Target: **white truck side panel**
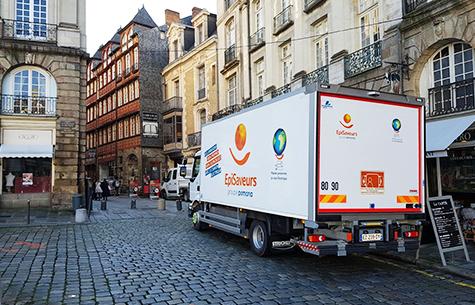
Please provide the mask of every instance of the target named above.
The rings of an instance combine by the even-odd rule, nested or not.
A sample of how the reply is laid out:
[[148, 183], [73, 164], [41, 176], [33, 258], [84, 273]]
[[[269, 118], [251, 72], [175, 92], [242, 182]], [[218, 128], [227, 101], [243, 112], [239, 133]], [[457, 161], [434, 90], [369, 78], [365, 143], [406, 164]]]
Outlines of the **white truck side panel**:
[[322, 92], [319, 105], [320, 111], [318, 157], [319, 171], [317, 179], [319, 213], [329, 213], [333, 214], [385, 212], [392, 213], [422, 213], [424, 208], [424, 190], [423, 186], [424, 168], [424, 152], [421, 148], [424, 142], [423, 121], [423, 111], [421, 106], [406, 105], [387, 102], [379, 102], [342, 96], [326, 95]]
[[[315, 103], [314, 94], [299, 93], [280, 100], [267, 103], [253, 109], [204, 126], [202, 131], [201, 178], [201, 189], [203, 201], [301, 219], [310, 219], [314, 217], [309, 215], [309, 204], [314, 205], [314, 199], [310, 198], [309, 177], [313, 170], [309, 165], [310, 133], [310, 117], [315, 114], [310, 112], [310, 102]], [[274, 149], [274, 136], [278, 138]]]

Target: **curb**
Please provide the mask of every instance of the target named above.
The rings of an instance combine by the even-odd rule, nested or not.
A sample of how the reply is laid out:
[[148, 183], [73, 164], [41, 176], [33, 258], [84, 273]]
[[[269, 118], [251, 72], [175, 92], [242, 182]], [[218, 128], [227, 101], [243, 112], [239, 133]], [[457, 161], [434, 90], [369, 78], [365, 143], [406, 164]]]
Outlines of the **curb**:
[[469, 280], [475, 281], [475, 274], [465, 273], [460, 271], [456, 268], [450, 266], [446, 267], [436, 265], [420, 258], [417, 262], [415, 259], [406, 258], [406, 257], [389, 254], [377, 253], [379, 254], [371, 254], [375, 256], [387, 258], [398, 261], [408, 263], [425, 268], [432, 269], [436, 269], [436, 270], [444, 273], [453, 275]]

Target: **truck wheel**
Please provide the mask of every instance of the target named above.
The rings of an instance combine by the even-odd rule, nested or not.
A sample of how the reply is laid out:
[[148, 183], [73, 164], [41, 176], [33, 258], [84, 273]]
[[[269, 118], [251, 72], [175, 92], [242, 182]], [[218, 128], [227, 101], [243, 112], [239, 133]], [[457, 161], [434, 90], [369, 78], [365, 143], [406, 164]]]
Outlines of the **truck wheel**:
[[194, 229], [198, 231], [202, 231], [208, 228], [208, 224], [200, 221], [200, 217], [197, 209], [196, 208], [193, 212], [192, 217], [192, 224]]
[[257, 255], [261, 257], [267, 256], [270, 252], [270, 236], [266, 225], [263, 221], [254, 220], [251, 225], [250, 230], [250, 246], [253, 252]]

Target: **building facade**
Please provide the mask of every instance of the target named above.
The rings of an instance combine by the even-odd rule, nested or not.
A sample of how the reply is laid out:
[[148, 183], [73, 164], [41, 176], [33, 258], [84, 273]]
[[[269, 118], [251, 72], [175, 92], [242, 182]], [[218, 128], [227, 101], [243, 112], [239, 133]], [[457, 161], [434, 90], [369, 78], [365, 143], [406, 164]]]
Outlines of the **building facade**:
[[405, 0], [404, 5], [405, 20], [401, 23], [403, 58], [408, 63], [404, 83], [404, 93], [426, 98], [426, 141], [429, 196], [452, 195], [455, 200], [467, 203], [475, 203], [475, 88], [474, 71], [473, 71], [475, 51], [475, 3], [469, 0], [455, 1], [442, 0], [436, 1], [423, 1]]
[[85, 0], [1, 0], [0, 5], [0, 69], [1, 111], [0, 116], [1, 200], [0, 207], [25, 207], [30, 200], [33, 207], [38, 206], [58, 208], [70, 207], [72, 194], [81, 192], [84, 181], [85, 111], [84, 107], [87, 57], [86, 48], [86, 33]]
[[148, 194], [150, 182], [160, 179], [165, 160], [163, 153], [163, 144], [159, 101], [162, 97], [162, 82], [161, 73], [168, 60], [168, 47], [166, 37], [167, 25], [158, 27], [143, 7], [128, 24], [114, 35], [110, 41], [106, 42], [90, 60], [87, 69], [87, 106], [86, 168], [89, 175], [95, 179], [118, 179], [121, 183], [123, 191], [137, 187]]
[[170, 63], [165, 67], [163, 74], [165, 97], [162, 107], [164, 125], [164, 152], [167, 156], [169, 168], [182, 163], [183, 159], [191, 159], [201, 146], [201, 126], [211, 120], [211, 115], [218, 110], [217, 100], [216, 63], [216, 49], [217, 45], [216, 26], [216, 15], [210, 13], [204, 9], [194, 8], [191, 16], [171, 24], [167, 33], [168, 41], [170, 48]]

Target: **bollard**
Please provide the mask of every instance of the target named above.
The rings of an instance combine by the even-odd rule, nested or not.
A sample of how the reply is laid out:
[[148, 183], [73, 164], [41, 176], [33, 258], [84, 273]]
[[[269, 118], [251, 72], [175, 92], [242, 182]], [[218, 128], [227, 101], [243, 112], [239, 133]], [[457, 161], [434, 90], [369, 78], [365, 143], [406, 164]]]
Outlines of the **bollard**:
[[134, 197], [132, 197], [131, 200], [130, 205], [130, 209], [136, 209], [136, 200], [138, 200]]
[[107, 201], [103, 199], [101, 201], [101, 210], [105, 211], [106, 209], [107, 211]]
[[158, 210], [165, 210], [166, 208], [165, 204], [165, 200], [163, 198], [159, 198], [158, 201]]
[[77, 209], [75, 213], [75, 222], [78, 223], [84, 223], [86, 221], [87, 217], [87, 210], [82, 208], [78, 209]]
[[27, 202], [28, 207], [27, 208], [27, 224], [30, 224], [31, 207], [31, 202], [29, 199]]
[[182, 203], [181, 199], [180, 199], [176, 201], [176, 207], [177, 211], [181, 211], [182, 209]]

